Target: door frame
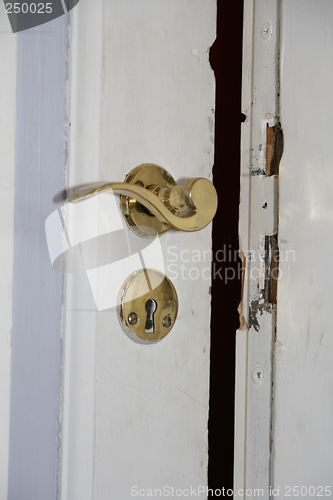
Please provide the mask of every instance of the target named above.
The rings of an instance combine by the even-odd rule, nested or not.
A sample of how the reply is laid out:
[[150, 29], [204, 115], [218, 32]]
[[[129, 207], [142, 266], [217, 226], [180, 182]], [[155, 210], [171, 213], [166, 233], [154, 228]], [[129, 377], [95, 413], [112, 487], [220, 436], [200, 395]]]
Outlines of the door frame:
[[276, 304], [268, 302], [265, 297], [267, 268], [269, 264], [265, 250], [265, 237], [276, 235], [278, 228], [278, 176], [269, 174], [267, 166], [267, 127], [276, 127], [279, 122], [279, 85], [280, 1], [248, 0], [244, 4], [242, 99], [242, 111], [247, 119], [242, 123], [241, 138], [241, 177], [239, 231], [239, 243], [243, 269], [242, 288], [242, 298], [239, 306], [240, 326], [236, 334], [235, 436], [234, 473], [234, 491], [243, 490], [263, 490], [263, 496], [269, 498], [271, 448], [273, 351], [276, 320]]

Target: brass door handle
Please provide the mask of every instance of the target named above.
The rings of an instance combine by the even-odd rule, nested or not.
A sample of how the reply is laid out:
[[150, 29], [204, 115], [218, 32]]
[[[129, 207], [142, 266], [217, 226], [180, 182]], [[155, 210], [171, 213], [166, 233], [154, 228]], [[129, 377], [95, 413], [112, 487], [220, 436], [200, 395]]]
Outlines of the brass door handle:
[[162, 234], [169, 229], [192, 232], [202, 229], [212, 221], [217, 209], [217, 194], [214, 186], [207, 178], [193, 178], [183, 187], [178, 185], [169, 173], [161, 167], [153, 164], [143, 164], [133, 169], [126, 177], [124, 182], [115, 182], [87, 185], [72, 189], [69, 194], [69, 202], [77, 202], [106, 190], [112, 189], [113, 193], [121, 195], [121, 209], [130, 228], [139, 235], [145, 237], [153, 237], [157, 234]]

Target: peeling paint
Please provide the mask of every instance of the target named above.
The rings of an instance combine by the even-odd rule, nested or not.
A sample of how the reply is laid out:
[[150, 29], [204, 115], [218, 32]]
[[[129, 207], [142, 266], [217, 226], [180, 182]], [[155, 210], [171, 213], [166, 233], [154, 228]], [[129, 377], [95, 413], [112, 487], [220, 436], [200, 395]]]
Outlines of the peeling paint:
[[271, 314], [273, 313], [273, 305], [268, 303], [263, 302], [259, 302], [259, 301], [260, 300], [256, 299], [251, 302], [251, 306], [249, 308], [249, 330], [252, 326], [258, 333], [260, 329], [260, 325], [258, 319], [258, 314], [263, 315], [264, 312], [267, 312]]
[[262, 169], [258, 167], [259, 168], [252, 168], [251, 172], [252, 174], [252, 176], [257, 176], [261, 175], [265, 176], [266, 174], [266, 172]]

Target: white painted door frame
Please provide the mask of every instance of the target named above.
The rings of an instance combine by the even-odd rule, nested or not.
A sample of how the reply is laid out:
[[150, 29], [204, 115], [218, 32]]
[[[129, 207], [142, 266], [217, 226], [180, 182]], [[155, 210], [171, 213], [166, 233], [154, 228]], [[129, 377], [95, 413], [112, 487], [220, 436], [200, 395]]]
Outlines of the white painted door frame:
[[[330, 313], [332, 301], [332, 263], [327, 251], [332, 246], [332, 125], [328, 110], [332, 110], [333, 64], [333, 6], [331, 1], [293, 0], [250, 0], [245, 2], [244, 23], [243, 83], [242, 106], [246, 119], [242, 126], [241, 196], [239, 229], [240, 247], [244, 265], [244, 277], [240, 310], [240, 328], [237, 332], [236, 370], [235, 493], [248, 490], [244, 498], [259, 496], [266, 498], [307, 497], [331, 497], [333, 464], [332, 441], [333, 376], [332, 361], [333, 346]], [[270, 266], [273, 238], [277, 241], [279, 270], [276, 301], [268, 293]], [[275, 125], [275, 131], [283, 130], [283, 155], [278, 169], [272, 167], [272, 129]]]
[[10, 415], [10, 384], [11, 362], [11, 347], [13, 279], [14, 241], [14, 206], [15, 184], [15, 138], [16, 102], [17, 38], [11, 33], [9, 21], [5, 13], [4, 3], [0, 3], [0, 29], [1, 33], [0, 56], [1, 63], [0, 86], [0, 148], [1, 152], [0, 161], [1, 192], [0, 201], [0, 211], [2, 234], [2, 242], [0, 248], [1, 273], [0, 304], [1, 329], [0, 340], [0, 393], [1, 397], [0, 414], [0, 498], [7, 498], [8, 484], [9, 427]]
[[55, 273], [50, 265], [45, 236], [45, 217], [60, 203], [53, 199], [56, 193], [63, 188], [65, 156], [64, 112], [66, 98], [67, 17], [54, 19], [49, 25], [48, 31], [39, 26], [29, 31], [16, 34], [12, 32], [3, 1], [0, 6], [1, 108], [0, 129], [1, 156], [0, 160], [2, 192], [1, 198], [2, 242], [0, 251], [2, 260], [0, 361], [1, 371], [1, 400], [0, 423], [1, 444], [0, 457], [0, 496], [5, 499], [20, 498], [35, 499], [56, 497], [59, 438], [59, 407], [61, 340], [62, 275]]
[[268, 303], [265, 297], [267, 284], [265, 278], [267, 270], [265, 252], [265, 237], [277, 234], [277, 180], [275, 176], [269, 176], [266, 170], [266, 147], [267, 127], [274, 127], [279, 121], [279, 74], [278, 69], [280, 4], [279, 0], [246, 0], [244, 6], [242, 100], [242, 110], [246, 117], [245, 121], [242, 125], [241, 146], [241, 179], [239, 228], [240, 252], [243, 263], [242, 299], [239, 307], [240, 319], [240, 327], [236, 335], [236, 369], [234, 491], [245, 490], [263, 489], [265, 498], [269, 495], [271, 428], [272, 368], [272, 357], [276, 318], [276, 305]]

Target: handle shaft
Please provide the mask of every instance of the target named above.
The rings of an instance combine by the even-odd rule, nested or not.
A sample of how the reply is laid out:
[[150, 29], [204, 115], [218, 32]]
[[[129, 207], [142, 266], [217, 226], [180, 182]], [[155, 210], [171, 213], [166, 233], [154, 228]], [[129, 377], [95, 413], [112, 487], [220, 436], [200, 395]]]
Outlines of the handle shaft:
[[200, 230], [209, 224], [215, 215], [217, 208], [217, 194], [214, 186], [208, 179], [202, 178], [196, 178], [188, 182], [184, 189], [184, 196], [187, 201], [187, 205], [192, 207], [187, 214], [183, 216], [179, 216], [172, 213], [156, 194], [145, 188], [136, 184], [124, 183], [114, 183], [94, 184], [76, 188], [71, 191], [69, 198], [69, 202], [77, 202], [84, 199], [106, 190], [111, 190], [114, 194], [127, 196], [134, 199], [143, 205], [155, 216], [162, 222], [170, 226], [171, 229], [190, 232]]

